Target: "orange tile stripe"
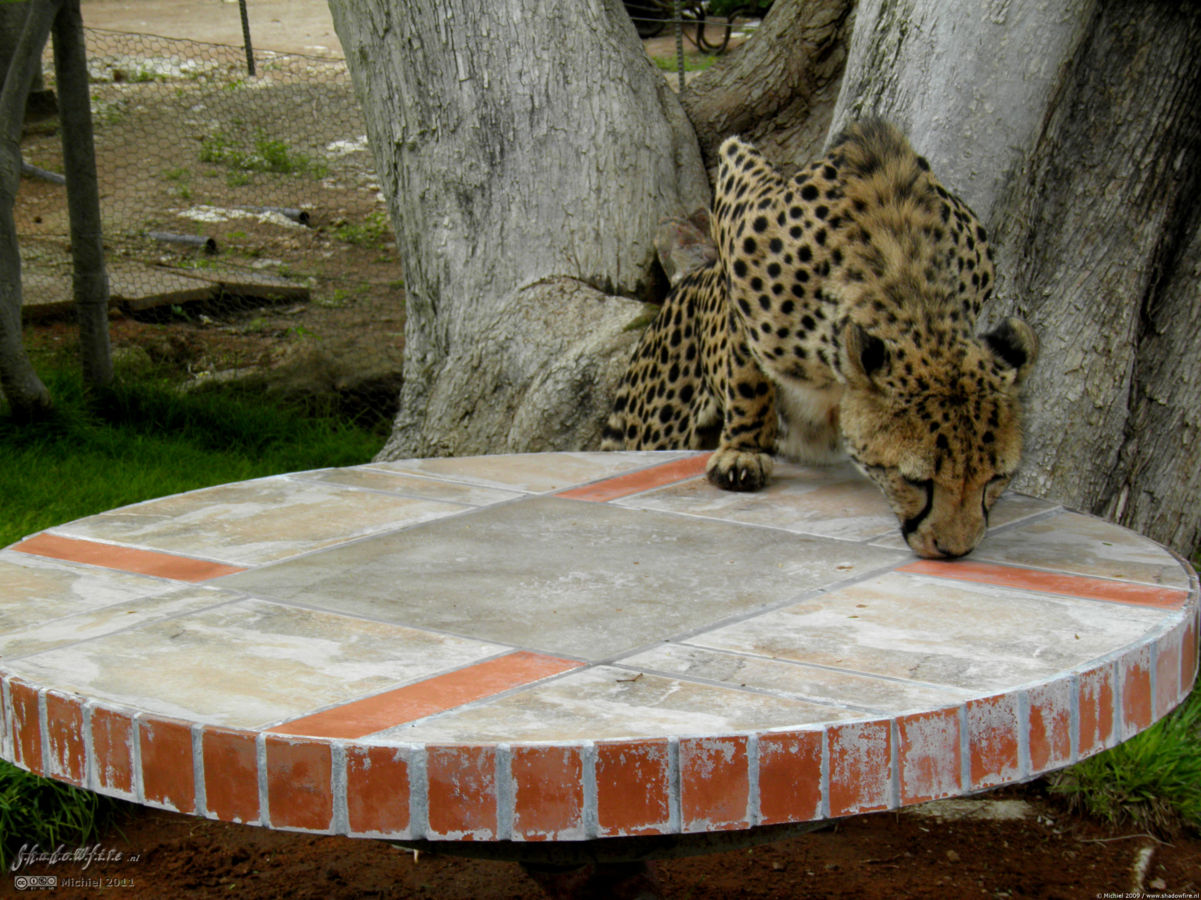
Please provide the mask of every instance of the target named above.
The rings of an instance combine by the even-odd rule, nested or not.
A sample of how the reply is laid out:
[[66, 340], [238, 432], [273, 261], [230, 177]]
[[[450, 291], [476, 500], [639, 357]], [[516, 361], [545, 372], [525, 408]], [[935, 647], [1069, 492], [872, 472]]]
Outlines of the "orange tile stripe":
[[618, 476], [588, 485], [559, 492], [556, 496], [584, 501], [605, 502], [688, 479], [704, 473], [710, 454], [706, 453], [674, 461]]
[[1047, 572], [1005, 565], [961, 561], [947, 562], [920, 560], [900, 567], [897, 571], [979, 583], [1130, 604], [1166, 608], [1181, 608], [1188, 597], [1188, 591], [1082, 576]]
[[275, 733], [345, 739], [360, 738], [402, 723], [438, 713], [564, 672], [581, 667], [584, 663], [523, 651], [519, 651], [397, 689], [283, 723], [267, 730]]
[[198, 582], [246, 570], [244, 568], [156, 551], [152, 551], [45, 533], [41, 533], [14, 545], [11, 549], [34, 555], [97, 566], [127, 572], [190, 582]]

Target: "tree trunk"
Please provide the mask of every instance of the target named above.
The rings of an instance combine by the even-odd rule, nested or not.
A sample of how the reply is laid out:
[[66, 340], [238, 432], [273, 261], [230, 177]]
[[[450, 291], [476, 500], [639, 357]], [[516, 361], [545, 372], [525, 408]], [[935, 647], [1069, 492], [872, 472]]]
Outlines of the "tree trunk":
[[[10, 0], [10, 2], [0, 2], [0, 80], [8, 70], [14, 51], [23, 29], [28, 9], [28, 0]], [[44, 90], [43, 77], [39, 66], [31, 83], [31, 92], [37, 92]]]
[[20, 180], [20, 143], [26, 100], [36, 72], [40, 70], [40, 58], [60, 3], [54, 2], [29, 3], [29, 12], [0, 90], [0, 388], [18, 419], [26, 419], [38, 416], [51, 406], [49, 393], [36, 374], [24, 350], [22, 342], [21, 308], [22, 304], [21, 265], [13, 211]]
[[1016, 0], [981, 15], [972, 0], [866, 0], [861, 4], [833, 127], [871, 111], [900, 123], [943, 181], [962, 195], [988, 225], [998, 261], [998, 298], [986, 315], [991, 321], [1016, 310], [1031, 322], [1042, 341], [1040, 360], [1027, 386], [1027, 449], [1019, 488], [1118, 519], [1188, 554], [1201, 542], [1201, 516], [1195, 500], [1201, 485], [1201, 313], [1197, 299], [1201, 276], [1201, 116], [1201, 13], [1195, 5], [1162, 0], [1097, 3], [1079, 0]]
[[331, 0], [331, 11], [358, 93], [406, 267], [406, 355], [400, 414], [381, 458], [596, 446], [607, 406], [637, 334], [627, 329], [653, 285], [653, 234], [661, 216], [685, 214], [708, 203], [708, 185], [694, 135], [676, 99], [647, 59], [619, 0], [501, 4], [482, 0]]
[[[982, 5], [974, 0], [861, 0], [852, 18], [841, 0], [781, 0], [745, 48], [694, 81], [682, 97], [706, 154], [731, 132], [747, 134], [778, 163], [803, 162], [852, 118], [875, 113], [901, 124], [944, 182], [967, 200], [989, 227], [999, 269], [998, 293], [982, 327], [1016, 311], [1033, 324], [1043, 343], [1040, 361], [1028, 384], [1027, 452], [1019, 488], [1117, 519], [1190, 554], [1201, 540], [1201, 366], [1201, 95], [1201, 10], [1172, 0], [1013, 0]], [[642, 296], [657, 218], [690, 213], [707, 196], [697, 146], [658, 74], [649, 69], [616, 0], [591, 0], [565, 13], [548, 6], [518, 23], [484, 1], [331, 0], [362, 101], [408, 269], [409, 315], [403, 408], [385, 456], [591, 446], [634, 335], [620, 331], [636, 309], [625, 297]]]
[[79, 0], [64, 0], [53, 27], [56, 78], [59, 91], [60, 113], [73, 264], [73, 290], [80, 335], [80, 352], [84, 383], [89, 388], [101, 388], [111, 384], [113, 373], [108, 325], [109, 290], [105, 263], [83, 28]]
[[822, 153], [846, 60], [846, 46], [853, 20], [854, 0], [781, 0], [775, 3], [753, 38], [731, 52], [692, 81], [680, 98], [697, 134], [708, 167], [716, 166], [716, 151], [724, 137], [741, 134], [782, 170], [805, 164]]
[[1045, 359], [1031, 381], [1030, 460], [1023, 486], [1120, 521], [1190, 554], [1201, 541], [1201, 514], [1196, 503], [1201, 487], [1201, 295], [1201, 55], [1201, 10], [1194, 4], [1129, 1], [1101, 4], [1087, 38], [1048, 107], [1044, 126], [999, 214], [1000, 267], [1009, 277], [1008, 294], [1025, 307], [1042, 336]]

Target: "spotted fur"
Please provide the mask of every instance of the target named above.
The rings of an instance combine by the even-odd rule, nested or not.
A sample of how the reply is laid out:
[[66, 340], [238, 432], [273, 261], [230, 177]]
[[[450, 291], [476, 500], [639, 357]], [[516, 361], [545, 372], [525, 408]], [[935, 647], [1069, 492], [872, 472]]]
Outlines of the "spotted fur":
[[1037, 342], [1029, 326], [1014, 317], [983, 337], [973, 334], [977, 314], [993, 293], [994, 269], [984, 229], [967, 206], [940, 184], [898, 130], [874, 119], [854, 125], [836, 140], [825, 157], [786, 179], [749, 144], [732, 137], [721, 146], [712, 231], [719, 257], [678, 282], [636, 350], [606, 428], [606, 449], [700, 448], [717, 444], [708, 466], [708, 478], [726, 490], [758, 490], [770, 476], [773, 451], [809, 463], [830, 462], [844, 452], [883, 490], [913, 551], [924, 557], [956, 557], [972, 551], [985, 532], [989, 510], [1018, 467], [1021, 451], [1019, 388], [1037, 356]]

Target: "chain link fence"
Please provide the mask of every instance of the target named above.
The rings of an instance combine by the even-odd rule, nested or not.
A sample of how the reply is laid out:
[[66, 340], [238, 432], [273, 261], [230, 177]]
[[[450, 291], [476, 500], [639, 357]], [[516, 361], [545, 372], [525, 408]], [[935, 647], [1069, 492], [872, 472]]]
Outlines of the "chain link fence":
[[[393, 234], [366, 140], [364, 124], [344, 60], [257, 51], [251, 77], [244, 48], [89, 28], [86, 32], [99, 188], [113, 315], [111, 325], [116, 355], [133, 364], [173, 368], [188, 386], [234, 379], [290, 395], [334, 396], [343, 411], [387, 427], [398, 396], [403, 340], [403, 280]], [[34, 330], [52, 331], [71, 314], [71, 266], [61, 144], [55, 115], [30, 115], [22, 145], [24, 174], [15, 212], [21, 248], [24, 317]], [[43, 64], [46, 88], [55, 88], [49, 47]]]

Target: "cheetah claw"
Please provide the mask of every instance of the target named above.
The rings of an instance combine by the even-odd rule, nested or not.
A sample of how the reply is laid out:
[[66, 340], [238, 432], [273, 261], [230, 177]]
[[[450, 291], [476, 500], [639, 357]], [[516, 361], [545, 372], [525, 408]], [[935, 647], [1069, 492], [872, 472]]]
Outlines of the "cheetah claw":
[[770, 455], [762, 452], [751, 452], [728, 449], [717, 451], [711, 456], [707, 466], [707, 477], [715, 485], [723, 490], [736, 491], [757, 491], [765, 485], [772, 470], [773, 461]]

